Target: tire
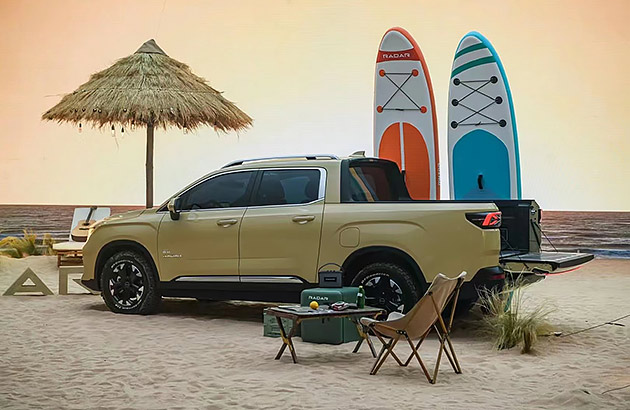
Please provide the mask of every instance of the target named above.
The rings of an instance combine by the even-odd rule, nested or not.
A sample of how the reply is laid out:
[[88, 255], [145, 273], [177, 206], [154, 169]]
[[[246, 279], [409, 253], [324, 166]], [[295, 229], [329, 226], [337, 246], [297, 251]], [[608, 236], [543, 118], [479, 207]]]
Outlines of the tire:
[[102, 296], [107, 307], [113, 312], [118, 313], [149, 315], [157, 312], [161, 298], [158, 287], [157, 273], [143, 255], [134, 251], [120, 251], [111, 256], [105, 263], [101, 272], [101, 284]]
[[366, 296], [366, 305], [385, 309], [389, 313], [394, 311], [405, 313], [413, 307], [419, 299], [423, 291], [413, 278], [412, 274], [399, 266], [391, 263], [373, 263], [366, 266], [360, 270], [351, 282], [352, 286], [363, 286]]

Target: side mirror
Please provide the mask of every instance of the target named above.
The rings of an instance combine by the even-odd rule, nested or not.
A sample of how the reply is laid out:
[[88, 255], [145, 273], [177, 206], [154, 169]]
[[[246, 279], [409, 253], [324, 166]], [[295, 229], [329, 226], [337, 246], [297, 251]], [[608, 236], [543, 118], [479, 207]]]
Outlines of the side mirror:
[[170, 213], [170, 216], [172, 220], [179, 220], [180, 214], [180, 198], [178, 197], [174, 197], [169, 200], [167, 207]]

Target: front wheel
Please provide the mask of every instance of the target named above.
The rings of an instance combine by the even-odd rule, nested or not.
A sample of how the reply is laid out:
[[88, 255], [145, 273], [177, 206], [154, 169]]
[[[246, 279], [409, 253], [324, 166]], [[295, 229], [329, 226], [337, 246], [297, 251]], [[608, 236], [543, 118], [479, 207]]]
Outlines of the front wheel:
[[389, 313], [394, 312], [406, 313], [416, 304], [420, 297], [422, 291], [409, 272], [397, 265], [389, 263], [373, 263], [361, 269], [351, 282], [352, 286], [363, 286], [365, 292], [366, 302], [366, 306], [381, 308], [385, 310]]
[[101, 284], [102, 296], [106, 304], [111, 311], [117, 313], [140, 314], [151, 314], [157, 312], [161, 298], [158, 287], [157, 275], [153, 268], [142, 254], [132, 251], [122, 251], [116, 253], [105, 262], [101, 275]]

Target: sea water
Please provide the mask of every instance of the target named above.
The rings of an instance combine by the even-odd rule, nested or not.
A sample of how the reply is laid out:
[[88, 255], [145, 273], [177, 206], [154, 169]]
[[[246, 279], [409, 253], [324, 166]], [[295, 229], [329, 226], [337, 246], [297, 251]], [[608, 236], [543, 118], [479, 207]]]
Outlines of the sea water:
[[556, 249], [560, 251], [577, 251], [590, 253], [603, 258], [619, 258], [630, 259], [630, 212], [603, 212], [581, 211], [543, 211], [541, 224], [543, 231], [543, 250], [552, 251]]
[[[36, 233], [40, 240], [44, 234], [49, 233], [57, 241], [68, 241], [73, 217], [74, 209], [78, 207], [88, 207], [90, 206], [56, 205], [0, 205], [0, 238], [8, 236], [21, 236], [24, 230]], [[105, 206], [110, 208], [112, 215], [138, 209], [143, 209], [143, 206]]]

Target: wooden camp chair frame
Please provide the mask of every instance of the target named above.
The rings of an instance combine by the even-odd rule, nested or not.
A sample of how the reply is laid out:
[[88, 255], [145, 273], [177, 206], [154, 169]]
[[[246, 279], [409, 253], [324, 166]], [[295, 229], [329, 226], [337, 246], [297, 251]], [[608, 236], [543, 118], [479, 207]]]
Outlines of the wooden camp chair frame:
[[[382, 344], [382, 348], [370, 372], [371, 375], [375, 375], [381, 367], [390, 354], [400, 366], [404, 367], [408, 366], [411, 361], [415, 357], [420, 365], [426, 378], [431, 384], [435, 384], [443, 352], [444, 352], [456, 374], [462, 374], [461, 368], [452, 344], [450, 337], [451, 330], [460, 289], [463, 283], [463, 278], [461, 278], [453, 291], [449, 296], [441, 312], [433, 296], [433, 292], [429, 291], [424, 297], [428, 297], [431, 299], [437, 318], [427, 331], [423, 334], [415, 345], [405, 330], [397, 329], [378, 322], [371, 323], [368, 327], [377, 337]], [[418, 351], [418, 350], [433, 328], [436, 333], [441, 344], [440, 345], [434, 370], [432, 377], [430, 374]], [[401, 338], [405, 339], [409, 345], [412, 351], [404, 363], [393, 350]], [[376, 325], [386, 328], [394, 332], [398, 335], [386, 342], [384, 335], [380, 334], [375, 328]], [[451, 311], [447, 325], [442, 317], [442, 313], [451, 303]]]

